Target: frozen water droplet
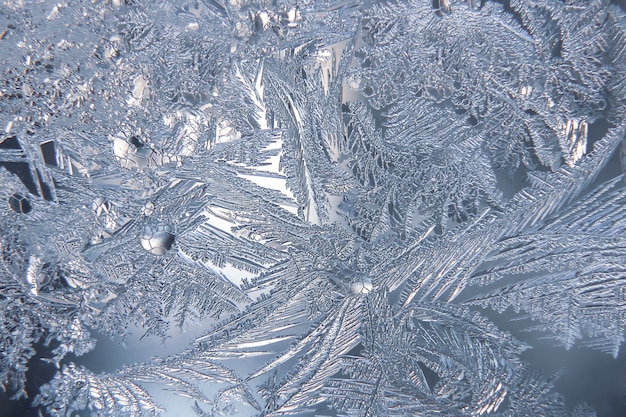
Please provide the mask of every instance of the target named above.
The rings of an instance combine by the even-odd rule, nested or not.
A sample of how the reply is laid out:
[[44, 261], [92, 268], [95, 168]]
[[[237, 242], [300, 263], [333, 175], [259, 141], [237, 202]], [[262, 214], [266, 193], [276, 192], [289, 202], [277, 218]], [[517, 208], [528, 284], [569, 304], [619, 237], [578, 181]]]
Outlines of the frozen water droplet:
[[171, 249], [175, 239], [175, 235], [173, 229], [170, 225], [146, 225], [140, 237], [140, 244], [145, 250], [155, 255], [162, 255]]
[[9, 204], [10, 208], [16, 212], [23, 214], [26, 214], [32, 211], [32, 207], [28, 198], [16, 193], [12, 195], [9, 199]]
[[350, 283], [350, 290], [352, 294], [358, 295], [367, 294], [373, 290], [373, 284], [372, 280], [368, 277], [364, 275], [357, 275]]
[[153, 214], [155, 207], [154, 203], [152, 202], [148, 202], [143, 206], [142, 210], [142, 214], [145, 216], [150, 216]]
[[148, 166], [152, 151], [148, 148], [144, 146], [136, 146], [137, 142], [133, 143], [121, 138], [115, 138], [113, 141], [113, 150], [115, 155], [120, 163], [121, 166], [128, 169], [142, 169]]

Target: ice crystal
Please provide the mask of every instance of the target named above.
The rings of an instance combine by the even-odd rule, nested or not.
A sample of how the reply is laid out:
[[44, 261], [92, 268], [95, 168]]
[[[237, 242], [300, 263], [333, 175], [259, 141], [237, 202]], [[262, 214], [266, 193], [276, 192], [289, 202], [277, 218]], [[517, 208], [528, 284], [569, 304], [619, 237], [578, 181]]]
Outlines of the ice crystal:
[[[625, 186], [623, 172], [626, 150], [626, 17], [621, 9], [607, 0], [393, 0], [69, 1], [61, 2], [5, 1], [0, 9], [0, 201], [0, 388], [15, 399], [30, 397], [42, 413], [60, 417], [82, 411], [101, 416], [159, 415], [184, 407], [198, 415], [329, 415], [372, 416], [449, 415], [453, 416], [594, 415], [584, 403], [569, 410], [549, 379], [531, 371], [520, 355], [531, 346], [509, 334], [507, 325], [486, 319], [511, 308], [518, 317], [535, 320], [534, 330], [568, 348], [581, 343], [617, 357], [626, 334]], [[79, 361], [103, 336], [123, 341], [139, 331], [144, 346], [167, 342], [173, 330], [204, 326], [183, 351], [98, 373]], [[28, 366], [43, 353], [57, 374], [35, 392], [26, 392]], [[190, 401], [171, 399], [172, 392]]]

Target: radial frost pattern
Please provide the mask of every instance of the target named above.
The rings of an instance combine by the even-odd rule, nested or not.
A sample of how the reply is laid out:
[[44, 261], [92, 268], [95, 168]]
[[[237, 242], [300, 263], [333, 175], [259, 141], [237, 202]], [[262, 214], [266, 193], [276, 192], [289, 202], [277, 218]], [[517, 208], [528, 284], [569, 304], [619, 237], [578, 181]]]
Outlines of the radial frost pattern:
[[[564, 349], [589, 348], [618, 359], [626, 333], [626, 19], [622, 7], [608, 0], [73, 0], [64, 1], [4, 0], [0, 6], [0, 404], [6, 415], [93, 416], [220, 415], [255, 416], [593, 416], [593, 407], [561, 396], [551, 375], [534, 371], [524, 355], [546, 338]], [[100, 346], [127, 343], [127, 355], [108, 367]]]

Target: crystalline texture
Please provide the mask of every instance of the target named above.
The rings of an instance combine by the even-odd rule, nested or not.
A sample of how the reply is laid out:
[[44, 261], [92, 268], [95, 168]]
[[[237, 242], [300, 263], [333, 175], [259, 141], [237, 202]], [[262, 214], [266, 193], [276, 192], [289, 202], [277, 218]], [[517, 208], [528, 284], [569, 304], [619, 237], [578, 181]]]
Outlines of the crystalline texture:
[[[0, 15], [0, 388], [13, 398], [35, 397], [31, 405], [56, 417], [86, 410], [95, 415], [158, 415], [187, 408], [199, 415], [307, 415], [394, 416], [417, 415], [593, 415], [585, 404], [569, 411], [549, 380], [530, 372], [520, 356], [530, 345], [512, 337], [507, 321], [490, 322], [477, 307], [501, 313], [511, 306], [517, 316], [535, 320], [534, 331], [566, 347], [586, 345], [618, 357], [626, 331], [625, 209], [626, 21], [623, 11], [607, 0], [525, 1], [424, 0], [180, 1], [117, 0], [96, 2], [72, 0], [57, 4], [26, 1], [5, 2]], [[146, 348], [168, 340], [174, 329], [205, 328], [199, 336], [187, 336], [188, 349], [97, 374], [79, 361], [103, 336], [122, 341], [138, 332]], [[55, 377], [36, 392], [26, 392], [26, 371], [41, 356], [55, 368]]]

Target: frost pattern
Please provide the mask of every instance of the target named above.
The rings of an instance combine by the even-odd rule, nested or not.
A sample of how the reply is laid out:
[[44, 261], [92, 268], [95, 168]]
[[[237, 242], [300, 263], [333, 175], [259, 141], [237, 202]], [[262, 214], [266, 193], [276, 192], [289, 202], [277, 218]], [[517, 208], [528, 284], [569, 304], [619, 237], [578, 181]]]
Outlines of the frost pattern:
[[[626, 333], [625, 184], [615, 161], [626, 156], [626, 18], [609, 0], [525, 1], [424, 0], [352, 1], [125, 1], [45, 3], [26, 1], [7, 2], [0, 11], [0, 54], [3, 59], [0, 110], [0, 212], [0, 383], [16, 399], [26, 397], [25, 374], [40, 345], [50, 346], [57, 375], [41, 388], [33, 403], [55, 417], [87, 409], [93, 416], [160, 415], [167, 408], [159, 400], [168, 391], [193, 400], [189, 405], [197, 415], [312, 415], [321, 411], [353, 416], [459, 415], [594, 415], [584, 404], [569, 411], [548, 380], [529, 371], [519, 355], [529, 347], [479, 314], [477, 306], [501, 312], [509, 308], [536, 321], [536, 328], [568, 348], [580, 342], [617, 357]], [[172, 327], [184, 328], [198, 322], [208, 329], [182, 352], [98, 375], [70, 359], [94, 349], [93, 331], [118, 339], [139, 328], [146, 340], [166, 340]]]

